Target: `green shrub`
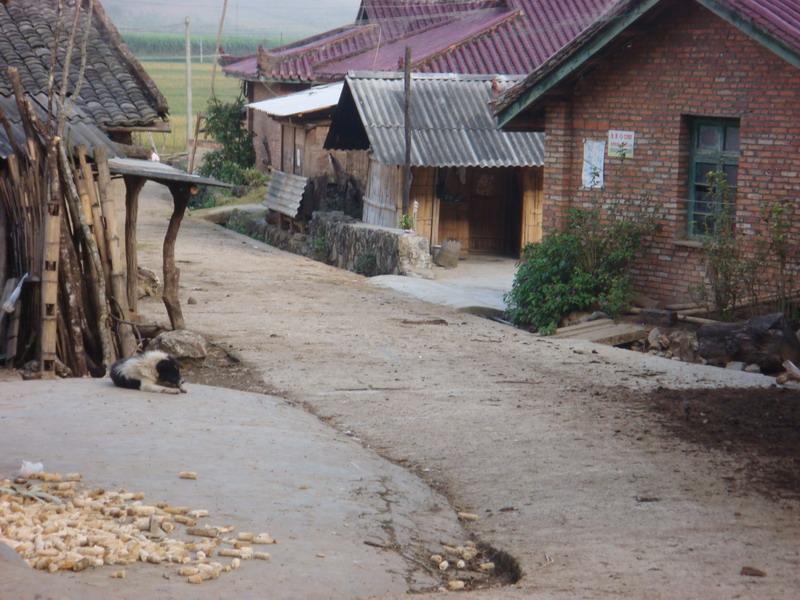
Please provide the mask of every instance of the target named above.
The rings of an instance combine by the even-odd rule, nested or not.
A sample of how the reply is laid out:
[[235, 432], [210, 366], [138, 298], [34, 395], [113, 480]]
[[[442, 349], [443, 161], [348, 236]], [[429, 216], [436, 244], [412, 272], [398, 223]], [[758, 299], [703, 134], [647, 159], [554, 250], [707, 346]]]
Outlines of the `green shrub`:
[[223, 102], [215, 98], [209, 100], [206, 116], [206, 130], [222, 147], [205, 155], [199, 171], [204, 176], [213, 177], [235, 185], [247, 185], [253, 176], [255, 160], [255, 152], [252, 142], [252, 136], [247, 130], [243, 119], [245, 99], [242, 95], [231, 102]]
[[314, 258], [319, 261], [323, 262], [327, 262], [329, 250], [327, 238], [321, 234], [317, 234], [312, 239], [311, 245]]
[[372, 277], [376, 275], [378, 268], [376, 255], [371, 252], [359, 255], [355, 262], [354, 269], [356, 273], [363, 275], [367, 277]]
[[526, 246], [524, 250], [512, 289], [506, 296], [509, 317], [516, 325], [533, 327], [543, 334], [551, 334], [564, 317], [574, 311], [600, 308], [614, 317], [627, 308], [631, 294], [630, 268], [640, 249], [644, 237], [655, 228], [651, 217], [627, 218], [611, 215], [603, 221], [598, 210], [575, 210], [570, 211], [567, 230], [547, 235], [540, 244]]

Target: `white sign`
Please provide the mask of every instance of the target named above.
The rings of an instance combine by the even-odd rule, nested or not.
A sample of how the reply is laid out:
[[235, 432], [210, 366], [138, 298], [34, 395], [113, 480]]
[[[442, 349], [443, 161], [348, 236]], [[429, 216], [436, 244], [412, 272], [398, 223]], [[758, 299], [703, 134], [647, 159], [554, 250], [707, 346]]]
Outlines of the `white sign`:
[[608, 156], [614, 158], [632, 158], [634, 154], [635, 132], [631, 131], [610, 130], [608, 133]]
[[604, 183], [604, 171], [605, 141], [584, 140], [584, 151], [582, 177], [582, 187], [588, 189], [599, 189], [603, 187]]

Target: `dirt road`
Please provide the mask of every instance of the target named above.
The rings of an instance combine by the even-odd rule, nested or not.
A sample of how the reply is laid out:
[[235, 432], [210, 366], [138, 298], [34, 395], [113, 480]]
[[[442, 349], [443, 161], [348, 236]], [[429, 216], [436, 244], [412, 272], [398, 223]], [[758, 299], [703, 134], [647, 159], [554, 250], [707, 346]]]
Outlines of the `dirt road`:
[[[649, 411], [629, 399], [661, 385], [670, 387], [761, 386], [767, 378], [686, 364], [592, 345], [543, 339], [476, 317], [411, 299], [373, 286], [361, 277], [279, 251], [204, 222], [188, 220], [178, 240], [184, 308], [190, 327], [218, 340], [261, 373], [268, 389], [310, 410], [339, 429], [351, 432], [382, 454], [416, 472], [457, 506], [480, 514], [473, 532], [518, 558], [526, 576], [516, 586], [477, 596], [592, 598], [790, 598], [800, 590], [800, 527], [795, 500], [767, 499], [749, 487], [744, 474], [728, 456], [674, 439]], [[149, 188], [140, 211], [141, 263], [160, 269], [159, 250], [169, 208], [157, 188]], [[164, 321], [163, 306], [149, 301], [142, 311]], [[766, 570], [763, 579], [739, 575], [743, 565]]]

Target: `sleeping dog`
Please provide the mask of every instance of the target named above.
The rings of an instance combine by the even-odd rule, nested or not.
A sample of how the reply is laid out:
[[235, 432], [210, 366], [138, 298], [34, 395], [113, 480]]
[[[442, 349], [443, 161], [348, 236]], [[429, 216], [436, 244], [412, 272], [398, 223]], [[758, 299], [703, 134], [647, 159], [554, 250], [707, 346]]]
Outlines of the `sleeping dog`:
[[122, 388], [139, 390], [147, 392], [154, 392], [174, 394], [187, 393], [180, 372], [179, 365], [175, 359], [162, 351], [148, 351], [141, 354], [119, 360], [111, 366], [110, 376], [115, 385]]

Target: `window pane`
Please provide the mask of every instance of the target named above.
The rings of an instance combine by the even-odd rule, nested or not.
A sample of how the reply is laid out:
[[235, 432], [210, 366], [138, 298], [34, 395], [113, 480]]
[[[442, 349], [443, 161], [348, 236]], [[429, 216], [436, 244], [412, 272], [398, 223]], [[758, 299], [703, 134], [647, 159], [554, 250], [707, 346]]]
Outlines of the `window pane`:
[[715, 163], [699, 162], [695, 164], [695, 183], [707, 183], [708, 181], [707, 173], [716, 171], [718, 167]]
[[740, 142], [739, 127], [735, 126], [728, 126], [726, 130], [726, 137], [724, 146], [724, 150], [728, 152], [739, 152], [740, 148]]
[[728, 184], [731, 188], [735, 188], [737, 186], [738, 170], [738, 165], [724, 165], [723, 169], [725, 173]]
[[693, 214], [692, 233], [699, 235], [708, 235], [714, 232], [715, 224], [715, 220], [714, 215], [702, 214], [697, 214]]
[[702, 150], [718, 150], [722, 147], [721, 132], [722, 132], [720, 127], [708, 125], [700, 125], [698, 130], [697, 147]]

